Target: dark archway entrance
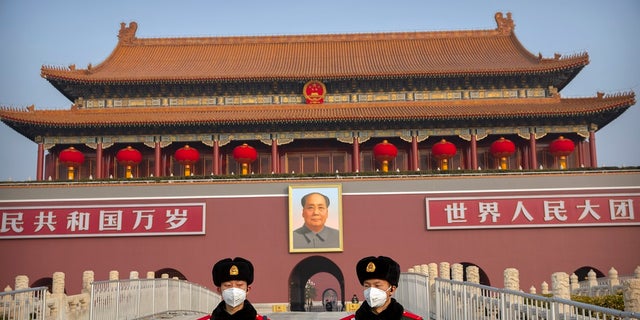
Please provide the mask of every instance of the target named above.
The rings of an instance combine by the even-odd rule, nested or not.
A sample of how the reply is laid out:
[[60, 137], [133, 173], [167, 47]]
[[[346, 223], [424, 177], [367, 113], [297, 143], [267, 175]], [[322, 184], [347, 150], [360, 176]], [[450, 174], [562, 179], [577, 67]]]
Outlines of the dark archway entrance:
[[187, 278], [179, 271], [175, 269], [171, 268], [162, 268], [164, 269], [157, 270], [155, 273], [155, 278], [161, 278], [163, 274], [167, 274], [169, 279], [177, 278], [180, 280], [187, 280]]
[[597, 278], [605, 277], [604, 273], [597, 269], [589, 266], [584, 266], [574, 271], [574, 275], [575, 273], [578, 278], [578, 281], [584, 281], [588, 280], [588, 274], [592, 269], [595, 273]]
[[311, 256], [313, 257], [308, 257], [299, 262], [292, 270], [289, 279], [289, 299], [291, 311], [305, 311], [305, 285], [312, 276], [318, 273], [325, 272], [331, 274], [338, 282], [340, 287], [340, 291], [339, 295], [343, 306], [344, 304], [344, 295], [345, 291], [344, 284], [344, 277], [340, 269], [333, 261], [321, 256]]

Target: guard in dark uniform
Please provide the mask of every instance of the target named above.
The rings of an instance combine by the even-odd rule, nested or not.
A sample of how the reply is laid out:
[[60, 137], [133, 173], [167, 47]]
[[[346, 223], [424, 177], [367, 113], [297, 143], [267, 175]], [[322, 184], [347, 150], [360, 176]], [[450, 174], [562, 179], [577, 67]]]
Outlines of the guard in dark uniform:
[[249, 292], [254, 278], [254, 268], [250, 261], [239, 257], [233, 259], [228, 258], [218, 261], [213, 267], [212, 272], [213, 282], [223, 299], [213, 311], [211, 315], [203, 317], [197, 320], [269, 320], [266, 316], [259, 315], [255, 309], [247, 299], [246, 301], [246, 296]]
[[359, 281], [364, 287], [364, 295], [365, 299], [357, 311], [351, 315], [341, 319], [342, 320], [354, 319], [357, 320], [368, 320], [372, 319], [381, 320], [422, 320], [422, 317], [404, 310], [403, 306], [395, 300], [392, 296], [397, 288], [400, 275], [400, 265], [389, 257], [382, 256], [376, 257], [371, 256], [362, 259], [357, 263], [356, 270]]

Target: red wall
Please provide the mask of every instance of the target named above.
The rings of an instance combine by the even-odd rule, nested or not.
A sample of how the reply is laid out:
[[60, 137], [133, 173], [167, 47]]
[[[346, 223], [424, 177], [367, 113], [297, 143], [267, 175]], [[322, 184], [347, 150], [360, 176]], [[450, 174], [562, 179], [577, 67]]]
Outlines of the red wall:
[[[492, 286], [502, 287], [504, 268], [517, 268], [520, 272], [520, 287], [527, 292], [532, 285], [539, 289], [543, 280], [551, 285], [551, 273], [563, 271], [570, 274], [584, 265], [596, 268], [605, 274], [614, 266], [621, 275], [630, 275], [640, 263], [640, 230], [639, 226], [460, 230], [427, 230], [425, 226], [425, 194], [389, 194], [383, 195], [349, 194], [343, 191], [343, 219], [344, 251], [336, 253], [288, 253], [288, 198], [287, 189], [278, 191], [279, 195], [217, 198], [189, 199], [190, 202], [206, 201], [206, 235], [172, 236], [85, 238], [19, 239], [0, 240], [0, 255], [4, 261], [0, 273], [0, 285], [13, 287], [15, 275], [27, 274], [32, 282], [62, 270], [66, 275], [66, 292], [70, 294], [80, 293], [83, 270], [95, 271], [95, 280], [107, 280], [109, 270], [118, 270], [121, 278], [128, 278], [130, 270], [139, 271], [141, 278], [148, 272], [170, 267], [180, 271], [191, 281], [213, 288], [211, 281], [211, 266], [220, 258], [240, 256], [250, 259], [256, 265], [255, 281], [249, 299], [254, 302], [288, 302], [288, 280], [292, 269], [306, 257], [321, 255], [331, 260], [341, 268], [345, 279], [345, 300], [349, 301], [355, 292], [362, 301], [362, 289], [357, 280], [354, 266], [360, 258], [371, 255], [386, 255], [398, 260], [403, 271], [417, 264], [448, 262], [453, 263], [465, 262], [477, 265], [487, 274]], [[162, 203], [176, 199], [140, 199], [131, 201], [137, 203]], [[87, 204], [83, 201], [67, 201], [62, 205]], [[28, 202], [14, 202], [12, 206], [34, 205]], [[105, 202], [123, 203], [123, 200], [99, 200]]]

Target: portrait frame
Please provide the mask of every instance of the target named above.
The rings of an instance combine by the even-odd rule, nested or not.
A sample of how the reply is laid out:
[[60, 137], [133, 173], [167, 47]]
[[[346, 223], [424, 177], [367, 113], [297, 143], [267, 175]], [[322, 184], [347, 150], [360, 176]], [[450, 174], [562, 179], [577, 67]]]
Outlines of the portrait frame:
[[[340, 184], [305, 184], [303, 185], [289, 185], [288, 192], [288, 210], [289, 232], [289, 253], [318, 252], [343, 252], [343, 246], [342, 204], [342, 188]], [[312, 193], [319, 193], [326, 196], [330, 201], [328, 208], [328, 214], [325, 224], [325, 228], [332, 232], [330, 245], [318, 247], [308, 247], [312, 244], [305, 242], [307, 244], [300, 245], [300, 236], [299, 229], [304, 225], [302, 198], [306, 195]], [[336, 245], [335, 233], [334, 229], [338, 231], [337, 243]]]

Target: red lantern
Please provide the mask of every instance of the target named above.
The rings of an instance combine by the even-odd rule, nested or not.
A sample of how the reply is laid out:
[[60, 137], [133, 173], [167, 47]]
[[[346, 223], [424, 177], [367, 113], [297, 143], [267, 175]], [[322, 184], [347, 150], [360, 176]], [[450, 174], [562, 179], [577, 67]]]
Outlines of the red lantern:
[[184, 176], [191, 176], [191, 166], [199, 160], [199, 153], [197, 149], [192, 148], [188, 145], [185, 146], [177, 150], [174, 155], [175, 158], [179, 163], [185, 167], [184, 172]]
[[383, 140], [382, 142], [375, 145], [373, 149], [373, 153], [376, 160], [382, 163], [382, 172], [388, 172], [389, 162], [396, 158], [398, 152], [397, 148], [386, 140]]
[[132, 166], [139, 164], [142, 160], [142, 155], [139, 151], [135, 149], [130, 146], [126, 146], [128, 147], [122, 149], [117, 152], [116, 157], [117, 161], [122, 165], [126, 166], [126, 170], [125, 177], [128, 178], [133, 178], [132, 170]]
[[515, 153], [515, 144], [511, 141], [502, 137], [500, 139], [493, 142], [490, 147], [490, 153], [495, 157], [500, 159], [500, 169], [507, 169], [507, 158], [511, 156], [511, 155]]
[[435, 143], [432, 147], [432, 153], [434, 157], [440, 161], [440, 167], [444, 170], [448, 170], [448, 159], [454, 156], [457, 152], [457, 148], [453, 143], [449, 142], [443, 139], [439, 142]]
[[549, 152], [555, 157], [559, 157], [559, 163], [560, 169], [566, 169], [567, 165], [566, 164], [566, 157], [572, 153], [575, 149], [575, 145], [573, 141], [569, 139], [565, 139], [562, 135], [560, 137], [552, 141], [549, 147]]
[[68, 148], [60, 152], [59, 157], [59, 161], [67, 166], [68, 180], [74, 180], [74, 168], [81, 165], [84, 162], [85, 158], [84, 154], [71, 146]]
[[235, 147], [233, 151], [233, 155], [234, 159], [242, 165], [242, 174], [244, 175], [248, 173], [248, 167], [250, 163], [254, 162], [257, 158], [257, 153], [256, 149], [244, 143], [242, 145]]

